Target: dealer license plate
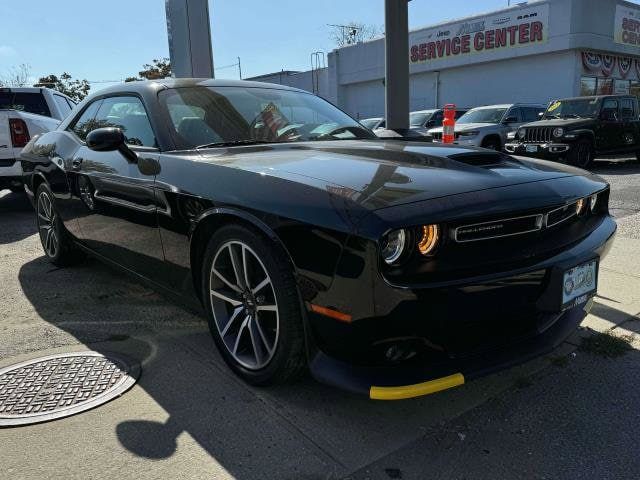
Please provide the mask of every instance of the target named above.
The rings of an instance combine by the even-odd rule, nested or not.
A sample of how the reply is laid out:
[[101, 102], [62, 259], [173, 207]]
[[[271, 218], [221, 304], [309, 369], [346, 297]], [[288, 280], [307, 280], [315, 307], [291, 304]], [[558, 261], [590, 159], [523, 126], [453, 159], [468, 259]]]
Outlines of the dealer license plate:
[[596, 259], [592, 261], [582, 264], [564, 272], [563, 279], [562, 309], [571, 308], [586, 302], [596, 292], [597, 282], [597, 270], [598, 268]]
[[525, 146], [526, 152], [530, 153], [534, 153], [538, 151], [538, 146], [536, 145], [527, 145]]

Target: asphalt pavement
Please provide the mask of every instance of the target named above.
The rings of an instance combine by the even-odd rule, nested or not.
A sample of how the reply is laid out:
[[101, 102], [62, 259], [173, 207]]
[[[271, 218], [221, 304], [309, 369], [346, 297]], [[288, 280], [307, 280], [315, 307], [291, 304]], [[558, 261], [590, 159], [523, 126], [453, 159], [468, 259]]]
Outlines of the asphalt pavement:
[[[23, 196], [0, 191], [0, 368], [45, 354], [85, 350], [123, 353], [141, 362], [143, 372], [138, 384], [120, 398], [82, 414], [42, 424], [0, 430], [0, 478], [23, 479], [179, 478], [300, 479], [354, 478], [453, 479], [592, 478], [635, 479], [640, 476], [640, 448], [637, 441], [640, 424], [640, 389], [637, 385], [640, 350], [640, 272], [640, 164], [621, 161], [601, 161], [593, 169], [612, 184], [611, 206], [621, 228], [610, 255], [601, 265], [599, 294], [584, 326], [552, 355], [435, 395], [398, 402], [375, 402], [322, 385], [307, 377], [294, 385], [263, 389], [246, 386], [228, 371], [215, 349], [203, 318], [94, 259], [72, 268], [58, 269], [43, 259], [31, 207]], [[613, 359], [580, 345], [599, 331], [625, 337], [630, 348]]]

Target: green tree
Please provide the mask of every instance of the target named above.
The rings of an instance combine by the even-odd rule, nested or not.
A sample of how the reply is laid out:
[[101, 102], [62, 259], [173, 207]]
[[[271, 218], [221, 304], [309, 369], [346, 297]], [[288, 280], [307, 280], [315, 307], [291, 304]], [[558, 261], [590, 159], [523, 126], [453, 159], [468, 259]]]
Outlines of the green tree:
[[139, 77], [127, 77], [124, 82], [136, 81], [145, 79], [148, 80], [162, 79], [171, 76], [171, 66], [169, 58], [161, 58], [159, 59], [153, 59], [152, 63], [143, 65], [143, 70], [138, 72]]
[[73, 79], [71, 75], [64, 71], [59, 77], [53, 74], [40, 78], [37, 84], [33, 85], [39, 87], [46, 87], [54, 89], [66, 95], [75, 101], [79, 102], [85, 98], [89, 92], [90, 85], [87, 79]]

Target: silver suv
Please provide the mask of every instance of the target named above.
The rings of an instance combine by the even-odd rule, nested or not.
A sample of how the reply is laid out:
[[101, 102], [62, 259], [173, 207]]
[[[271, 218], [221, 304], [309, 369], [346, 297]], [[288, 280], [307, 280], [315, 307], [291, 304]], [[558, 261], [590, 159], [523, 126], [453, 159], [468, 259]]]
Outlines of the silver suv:
[[[456, 122], [454, 133], [456, 143], [462, 145], [470, 145], [497, 150], [501, 150], [507, 139], [507, 134], [515, 130], [523, 124], [537, 120], [539, 113], [544, 111], [547, 106], [539, 104], [502, 104], [473, 108], [459, 118]], [[433, 142], [442, 142], [442, 127], [430, 129], [426, 135], [431, 138]]]

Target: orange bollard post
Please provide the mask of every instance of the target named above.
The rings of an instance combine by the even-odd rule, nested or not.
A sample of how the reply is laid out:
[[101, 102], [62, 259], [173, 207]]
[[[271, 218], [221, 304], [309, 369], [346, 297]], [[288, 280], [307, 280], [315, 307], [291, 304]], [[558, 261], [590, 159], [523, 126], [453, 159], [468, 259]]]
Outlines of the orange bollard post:
[[455, 104], [446, 104], [444, 107], [443, 132], [442, 139], [442, 143], [453, 143], [455, 139], [454, 131], [455, 125], [455, 111], [456, 107]]

